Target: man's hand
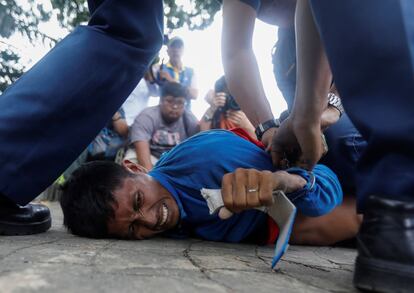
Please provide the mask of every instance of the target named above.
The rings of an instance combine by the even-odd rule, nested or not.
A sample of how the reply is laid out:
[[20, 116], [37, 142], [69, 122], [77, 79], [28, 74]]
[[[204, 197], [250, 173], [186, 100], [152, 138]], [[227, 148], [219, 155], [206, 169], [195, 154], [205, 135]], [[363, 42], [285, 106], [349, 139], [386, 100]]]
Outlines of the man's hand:
[[269, 129], [263, 134], [261, 141], [266, 148], [266, 151], [269, 151], [271, 147], [272, 139], [277, 132], [278, 128], [274, 127]]
[[225, 207], [232, 212], [238, 213], [244, 210], [264, 206], [268, 206], [273, 203], [272, 190], [281, 190], [285, 192], [292, 192], [302, 188], [306, 185], [306, 180], [297, 175], [290, 174], [284, 171], [273, 172], [267, 171], [260, 171], [253, 169], [247, 169], [239, 168], [235, 170], [235, 172], [224, 175], [222, 182], [222, 196]]
[[[294, 132], [292, 125], [292, 122], [289, 117], [281, 126], [278, 134], [273, 136], [272, 149], [272, 158], [273, 162], [276, 167], [284, 169], [290, 166], [299, 166], [310, 171], [313, 167], [326, 152], [328, 150], [324, 140], [322, 137], [322, 132], [339, 120], [341, 112], [334, 107], [328, 105], [322, 114], [320, 124], [320, 131], [316, 131], [316, 127], [311, 129], [307, 122], [297, 125]], [[311, 150], [309, 146], [312, 142], [317, 149]], [[298, 135], [301, 137], [300, 140], [304, 145], [300, 144]]]
[[255, 132], [255, 130], [253, 126], [243, 111], [239, 110], [227, 110], [226, 115], [227, 119], [231, 122], [237, 127], [241, 128], [248, 132], [252, 137], [256, 137]]
[[160, 80], [164, 81], [165, 80], [171, 82], [175, 81], [174, 80], [168, 72], [161, 69], [160, 68], [159, 73]]
[[321, 119], [321, 127], [322, 131], [324, 131], [329, 127], [334, 124], [338, 121], [341, 115], [340, 111], [334, 107], [329, 105], [328, 106], [322, 114]]
[[226, 94], [222, 92], [219, 92], [214, 95], [212, 106], [216, 109], [222, 107], [224, 107], [226, 102]]
[[294, 122], [290, 116], [282, 123], [277, 132], [273, 137], [271, 153], [273, 162], [276, 167], [284, 169], [289, 167], [296, 166], [309, 170], [312, 170], [315, 165], [326, 151], [325, 148], [325, 144], [322, 135], [320, 121], [314, 123], [304, 120], [305, 121]]
[[234, 124], [238, 127], [243, 128], [253, 128], [253, 132], [254, 130], [254, 129], [252, 125], [248, 119], [243, 111], [239, 110], [228, 110], [226, 113], [226, 117]]

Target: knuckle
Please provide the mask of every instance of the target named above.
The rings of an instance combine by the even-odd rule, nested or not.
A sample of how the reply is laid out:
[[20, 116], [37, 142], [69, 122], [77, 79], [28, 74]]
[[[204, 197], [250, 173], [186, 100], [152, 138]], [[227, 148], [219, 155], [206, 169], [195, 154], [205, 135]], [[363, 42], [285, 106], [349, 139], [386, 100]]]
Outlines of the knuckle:
[[222, 184], [226, 183], [231, 182], [233, 175], [232, 173], [228, 173], [224, 175], [222, 180]]
[[263, 205], [267, 206], [272, 204], [273, 203], [272, 198], [272, 193], [270, 192], [266, 192], [266, 194], [265, 192], [261, 198], [260, 196], [260, 203]]
[[234, 173], [235, 176], [237, 180], [239, 180], [245, 177], [246, 173], [246, 169], [242, 168], [237, 168]]
[[261, 178], [263, 182], [271, 182], [272, 180], [273, 175], [272, 175], [273, 173], [269, 171], [263, 171], [261, 175], [262, 178]]
[[225, 207], [231, 209], [233, 206], [232, 198], [230, 197], [224, 197], [223, 195], [223, 202]]
[[245, 207], [246, 205], [246, 204], [243, 200], [237, 198], [237, 200], [236, 198], [234, 202], [234, 206], [236, 209], [240, 209]]

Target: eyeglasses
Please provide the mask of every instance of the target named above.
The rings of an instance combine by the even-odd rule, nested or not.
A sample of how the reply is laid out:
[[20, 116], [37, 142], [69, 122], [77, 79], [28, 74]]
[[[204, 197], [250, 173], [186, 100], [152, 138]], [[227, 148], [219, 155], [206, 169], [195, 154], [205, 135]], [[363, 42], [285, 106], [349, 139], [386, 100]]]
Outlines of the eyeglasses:
[[173, 98], [166, 98], [162, 101], [164, 102], [171, 106], [176, 106], [178, 108], [182, 108], [186, 105], [186, 101], [181, 99]]

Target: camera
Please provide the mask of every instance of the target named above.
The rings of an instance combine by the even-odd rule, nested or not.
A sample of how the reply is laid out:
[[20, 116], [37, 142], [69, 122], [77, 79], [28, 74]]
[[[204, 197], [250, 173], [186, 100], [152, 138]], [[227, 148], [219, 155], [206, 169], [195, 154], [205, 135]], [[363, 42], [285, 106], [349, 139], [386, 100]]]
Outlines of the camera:
[[221, 111], [224, 112], [228, 110], [240, 110], [240, 106], [237, 103], [234, 98], [229, 92], [224, 76], [223, 76], [215, 82], [214, 90], [216, 93], [221, 92], [225, 93], [226, 95], [226, 101], [224, 107], [221, 108]]

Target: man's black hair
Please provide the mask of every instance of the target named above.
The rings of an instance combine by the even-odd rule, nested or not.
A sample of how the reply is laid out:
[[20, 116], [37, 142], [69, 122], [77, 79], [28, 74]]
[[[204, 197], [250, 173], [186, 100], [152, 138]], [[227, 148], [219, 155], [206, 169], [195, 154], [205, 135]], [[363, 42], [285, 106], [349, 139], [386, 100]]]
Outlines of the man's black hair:
[[173, 38], [168, 40], [167, 46], [169, 47], [176, 48], [180, 48], [184, 47], [184, 43], [182, 39], [179, 37], [173, 37]]
[[179, 97], [183, 97], [187, 99], [188, 95], [188, 91], [187, 88], [179, 83], [175, 82], [165, 82], [165, 83], [161, 88], [161, 99], [162, 99], [167, 96]]
[[113, 205], [116, 204], [113, 193], [117, 188], [121, 187], [124, 179], [132, 175], [123, 167], [113, 162], [107, 161], [94, 161], [83, 165], [73, 172], [69, 179], [62, 187], [62, 194], [60, 200], [61, 207], [64, 215], [64, 225], [74, 234], [81, 236], [93, 238], [103, 238], [110, 237], [107, 226], [109, 220], [114, 219], [114, 210]]

